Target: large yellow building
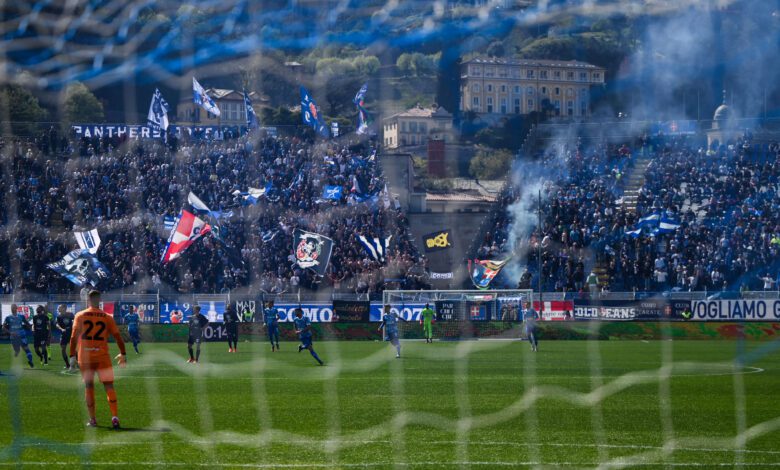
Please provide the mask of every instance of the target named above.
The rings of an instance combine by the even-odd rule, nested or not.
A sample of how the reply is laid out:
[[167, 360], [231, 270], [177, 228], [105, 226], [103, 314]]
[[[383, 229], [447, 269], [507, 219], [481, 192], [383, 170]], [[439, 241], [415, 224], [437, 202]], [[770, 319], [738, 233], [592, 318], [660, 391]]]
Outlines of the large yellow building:
[[595, 85], [604, 85], [605, 69], [584, 62], [572, 61], [509, 59], [478, 57], [461, 63], [461, 98], [460, 107], [461, 111], [472, 111], [480, 115], [497, 115], [526, 114], [546, 108], [553, 115], [573, 118], [589, 116], [591, 111], [590, 106], [590, 88]]

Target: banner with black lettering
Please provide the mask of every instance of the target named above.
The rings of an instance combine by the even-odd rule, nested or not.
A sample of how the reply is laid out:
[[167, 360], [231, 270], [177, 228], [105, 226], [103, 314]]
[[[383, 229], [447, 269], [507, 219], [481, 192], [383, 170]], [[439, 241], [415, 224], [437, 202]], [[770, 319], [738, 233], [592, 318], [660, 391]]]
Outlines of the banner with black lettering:
[[573, 319], [578, 320], [597, 320], [624, 321], [641, 320], [645, 321], [660, 320], [683, 320], [682, 312], [688, 307], [688, 301], [672, 301], [668, 299], [648, 299], [632, 301], [608, 300], [578, 300], [574, 301]]
[[426, 252], [434, 252], [450, 248], [452, 246], [451, 239], [451, 234], [449, 228], [424, 235], [423, 238], [424, 248]]
[[370, 306], [370, 302], [365, 301], [333, 300], [333, 312], [337, 322], [369, 322]]
[[780, 321], [780, 299], [741, 299], [737, 300], [704, 300], [691, 302], [691, 316], [690, 320], [699, 321]]
[[262, 300], [254, 298], [234, 298], [231, 303], [234, 310], [238, 315], [242, 322], [263, 322], [263, 305]]

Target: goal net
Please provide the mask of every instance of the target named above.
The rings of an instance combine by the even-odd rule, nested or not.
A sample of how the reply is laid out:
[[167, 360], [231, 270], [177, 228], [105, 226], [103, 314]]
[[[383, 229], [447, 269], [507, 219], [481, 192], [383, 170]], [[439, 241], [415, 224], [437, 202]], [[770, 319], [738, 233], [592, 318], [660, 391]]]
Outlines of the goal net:
[[440, 339], [506, 338], [504, 339], [520, 338], [520, 326], [522, 322], [522, 309], [525, 301], [534, 301], [533, 291], [529, 290], [385, 290], [383, 294], [383, 305], [390, 305], [391, 311], [395, 312], [407, 322], [401, 322], [400, 332], [404, 339], [415, 339], [422, 338], [422, 329], [418, 323], [422, 321], [421, 313], [426, 304], [435, 312], [434, 336]]

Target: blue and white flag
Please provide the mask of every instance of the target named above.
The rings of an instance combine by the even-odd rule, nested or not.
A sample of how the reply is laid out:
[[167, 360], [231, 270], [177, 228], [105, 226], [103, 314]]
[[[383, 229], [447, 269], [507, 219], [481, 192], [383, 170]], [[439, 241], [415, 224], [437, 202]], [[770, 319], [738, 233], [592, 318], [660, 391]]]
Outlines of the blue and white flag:
[[365, 94], [366, 94], [368, 85], [367, 83], [364, 83], [357, 93], [354, 99], [353, 98], [353, 103], [359, 106], [363, 106]]
[[672, 216], [665, 214], [660, 220], [659, 226], [658, 228], [660, 233], [667, 233], [672, 232], [679, 228], [680, 228], [681, 224]]
[[213, 211], [201, 200], [191, 191], [188, 195], [188, 203], [192, 206], [193, 212], [199, 215], [207, 215], [216, 219], [227, 217], [231, 217], [234, 213], [231, 211]]
[[255, 129], [259, 127], [259, 121], [250, 101], [249, 94], [243, 89], [243, 95], [246, 112], [246, 116], [247, 126], [248, 129]]
[[277, 229], [269, 229], [269, 230], [262, 232], [261, 233], [262, 242], [264, 243], [268, 243], [272, 241], [276, 236], [279, 232], [279, 230]]
[[217, 116], [221, 114], [219, 109], [212, 99], [208, 95], [205, 89], [199, 84], [197, 80], [193, 76], [193, 97], [194, 103], [198, 105], [211, 114]]
[[266, 192], [266, 188], [258, 188], [248, 187], [248, 191], [242, 192], [236, 189], [232, 194], [235, 196], [239, 196], [242, 198], [245, 205], [252, 205], [256, 204], [259, 200]]
[[637, 238], [641, 235], [642, 231], [642, 230], [641, 226], [640, 228], [634, 230], [628, 231], [625, 232], [625, 235], [630, 237], [633, 238]]
[[342, 186], [333, 185], [335, 186], [326, 186], [323, 188], [322, 199], [337, 201], [341, 200], [343, 190]]
[[301, 185], [304, 181], [304, 171], [300, 169], [296, 177], [291, 183], [288, 187], [288, 190], [292, 190], [293, 188]]
[[639, 227], [646, 226], [653, 226], [659, 223], [661, 217], [659, 213], [653, 213], [642, 218], [638, 221], [637, 226]]
[[353, 103], [356, 105], [358, 113], [358, 124], [355, 132], [360, 135], [367, 133], [370, 120], [368, 113], [364, 107], [364, 99], [367, 89], [368, 84], [366, 82], [360, 89], [353, 100]]
[[301, 101], [301, 111], [302, 121], [307, 125], [313, 128], [319, 134], [324, 137], [329, 137], [329, 132], [328, 128], [320, 117], [318, 108], [315, 102], [306, 89], [302, 86], [300, 87]]
[[362, 235], [358, 235], [357, 238], [369, 254], [377, 261], [384, 262], [392, 236], [382, 239], [376, 237], [368, 238]]
[[78, 249], [70, 252], [64, 256], [62, 260], [46, 265], [48, 267], [78, 286], [83, 287], [86, 283], [96, 287], [99, 282], [110, 278], [110, 273], [103, 264], [99, 262], [97, 258], [86, 249]]
[[147, 118], [148, 125], [154, 127], [164, 130], [168, 130], [169, 122], [167, 114], [170, 109], [169, 105], [163, 98], [159, 89], [155, 89], [150, 106]]
[[163, 223], [164, 228], [166, 232], [169, 232], [173, 230], [175, 226], [178, 219], [176, 216], [164, 216]]
[[98, 250], [101, 243], [97, 228], [88, 231], [82, 232], [73, 232], [78, 244], [82, 250], [87, 250], [91, 254], [96, 254]]

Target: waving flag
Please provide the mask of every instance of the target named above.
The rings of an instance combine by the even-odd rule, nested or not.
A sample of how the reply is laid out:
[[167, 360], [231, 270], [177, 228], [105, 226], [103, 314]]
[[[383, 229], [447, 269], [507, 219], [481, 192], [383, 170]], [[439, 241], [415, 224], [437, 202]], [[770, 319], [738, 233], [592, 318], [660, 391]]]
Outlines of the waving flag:
[[480, 289], [487, 289], [492, 280], [496, 277], [505, 264], [510, 260], [508, 259], [501, 261], [483, 260], [473, 259], [468, 261], [471, 280], [476, 288]]
[[343, 190], [342, 186], [335, 185], [333, 186], [326, 186], [323, 188], [322, 199], [337, 201], [341, 199]]
[[248, 187], [248, 189], [245, 193], [238, 190], [233, 191], [233, 196], [240, 196], [243, 200], [244, 205], [253, 205], [257, 203], [262, 196], [266, 193], [266, 188], [258, 188]]
[[367, 89], [368, 84], [366, 82], [360, 89], [354, 98], [352, 102], [356, 105], [358, 112], [358, 123], [356, 133], [360, 135], [367, 133], [369, 124], [370, 124], [370, 119], [368, 114], [364, 107], [364, 99]]
[[211, 231], [210, 225], [186, 210], [182, 210], [176, 223], [169, 237], [168, 242], [162, 256], [162, 263], [164, 264], [181, 256], [182, 253], [200, 237], [207, 234]]
[[367, 91], [368, 84], [366, 83], [362, 85], [362, 86], [358, 92], [353, 100], [353, 103], [359, 106], [363, 106], [364, 98]]
[[660, 219], [660, 214], [656, 213], [653, 213], [642, 218], [637, 222], [637, 226], [641, 227], [644, 226], [652, 226], [657, 225]]
[[637, 229], [624, 232], [626, 236], [628, 236], [632, 238], [637, 238], [641, 235], [642, 231], [642, 227], [637, 228]]
[[316, 132], [324, 137], [329, 137], [329, 132], [328, 128], [320, 117], [318, 107], [306, 89], [302, 86], [300, 87], [301, 99], [301, 114], [303, 122], [313, 128]]
[[220, 110], [214, 102], [208, 95], [205, 90], [193, 76], [193, 99], [194, 103], [198, 105], [208, 112], [216, 116], [220, 116]]
[[166, 131], [169, 127], [169, 123], [167, 114], [170, 109], [169, 105], [163, 98], [159, 89], [155, 89], [150, 106], [147, 118], [148, 124]]
[[74, 235], [79, 245], [82, 250], [88, 250], [90, 254], [96, 254], [98, 250], [101, 243], [97, 228], [88, 231], [82, 232], [74, 232]]
[[659, 233], [667, 233], [672, 232], [681, 227], [680, 222], [675, 219], [673, 215], [668, 214], [664, 214], [660, 219], [658, 230], [659, 230]]
[[169, 231], [173, 230], [178, 219], [176, 216], [169, 216], [167, 215], [163, 217], [163, 223], [164, 229], [165, 231]]
[[319, 276], [324, 276], [331, 254], [334, 240], [319, 234], [296, 229], [294, 233], [293, 248], [297, 265], [304, 269], [309, 268], [316, 272]]
[[377, 261], [384, 262], [392, 236], [382, 239], [376, 237], [368, 238], [362, 235], [357, 235], [358, 240], [370, 255]]
[[243, 96], [246, 112], [247, 129], [255, 129], [259, 127], [259, 122], [256, 114], [253, 108], [247, 92], [243, 89]]
[[62, 260], [46, 265], [48, 267], [78, 286], [83, 287], [86, 283], [95, 286], [102, 280], [109, 279], [110, 273], [98, 259], [86, 249], [71, 250]]
[[195, 213], [201, 215], [207, 215], [217, 219], [224, 217], [230, 217], [233, 215], [232, 211], [213, 211], [200, 199], [191, 191], [188, 195], [188, 202], [192, 207]]

